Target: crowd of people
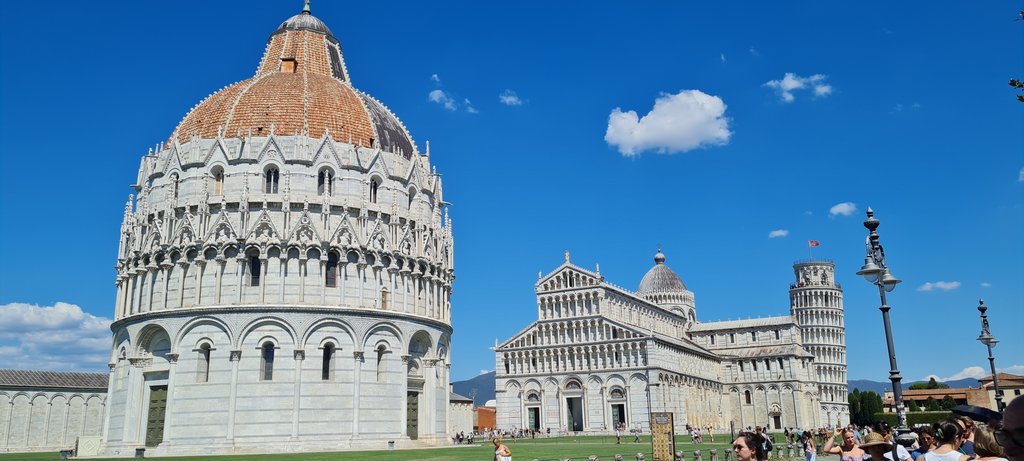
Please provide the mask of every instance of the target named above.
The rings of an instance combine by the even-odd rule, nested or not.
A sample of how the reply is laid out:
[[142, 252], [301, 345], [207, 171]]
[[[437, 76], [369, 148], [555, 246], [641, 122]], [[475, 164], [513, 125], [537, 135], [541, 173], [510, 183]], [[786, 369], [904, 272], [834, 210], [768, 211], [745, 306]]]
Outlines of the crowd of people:
[[[1024, 397], [1012, 401], [1000, 418], [979, 422], [965, 416], [954, 417], [914, 429], [912, 433], [896, 436], [888, 424], [879, 423], [869, 427], [856, 428], [852, 425], [828, 432], [823, 429], [811, 430], [787, 429], [783, 432], [788, 444], [801, 446], [806, 461], [815, 461], [818, 453], [839, 455], [841, 461], [894, 461], [894, 453], [897, 461], [1024, 461]], [[741, 433], [733, 443], [733, 449], [738, 461], [765, 461], [770, 459], [773, 448], [772, 437], [759, 427]]]

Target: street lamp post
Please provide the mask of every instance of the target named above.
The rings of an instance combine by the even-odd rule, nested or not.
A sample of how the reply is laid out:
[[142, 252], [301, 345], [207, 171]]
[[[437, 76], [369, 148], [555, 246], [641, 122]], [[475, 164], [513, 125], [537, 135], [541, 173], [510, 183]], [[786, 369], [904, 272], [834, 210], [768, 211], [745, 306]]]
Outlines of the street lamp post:
[[978, 309], [981, 314], [982, 328], [981, 334], [978, 338], [979, 341], [987, 346], [989, 363], [992, 374], [994, 391], [996, 403], [996, 410], [1002, 412], [1005, 406], [1002, 401], [1002, 392], [999, 387], [992, 349], [999, 341], [991, 335], [986, 311], [988, 307], [984, 305], [983, 299], [980, 299]]
[[[878, 287], [881, 301], [880, 309], [882, 313], [889, 357], [890, 371], [889, 379], [892, 383], [898, 421], [897, 434], [907, 432], [907, 422], [905, 408], [902, 397], [901, 376], [897, 365], [889, 314], [890, 307], [886, 301], [886, 293], [894, 290], [901, 280], [892, 275], [887, 266], [883, 247], [879, 241], [879, 235], [876, 231], [880, 224], [879, 220], [875, 218], [873, 210], [869, 207], [867, 211], [867, 218], [863, 224], [869, 231], [869, 235], [866, 240], [866, 252], [865, 263], [857, 273]], [[893, 460], [898, 459], [894, 437], [893, 444]]]

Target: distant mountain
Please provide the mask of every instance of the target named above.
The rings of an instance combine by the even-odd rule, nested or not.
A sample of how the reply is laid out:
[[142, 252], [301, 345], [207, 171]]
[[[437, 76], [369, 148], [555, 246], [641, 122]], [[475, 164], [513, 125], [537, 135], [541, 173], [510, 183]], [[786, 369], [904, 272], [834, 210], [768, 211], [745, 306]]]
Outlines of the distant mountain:
[[[851, 392], [855, 389], [860, 389], [862, 392], [867, 391], [872, 391], [877, 393], [882, 396], [886, 390], [891, 390], [891, 383], [887, 381], [881, 382], [869, 380], [848, 380], [848, 386]], [[953, 388], [980, 387], [980, 382], [976, 379], [970, 378], [943, 382]], [[911, 384], [926, 381], [921, 381], [907, 382], [905, 381], [901, 383], [904, 390], [908, 389]]]
[[495, 399], [496, 394], [495, 389], [495, 383], [496, 371], [491, 371], [465, 381], [453, 382], [454, 392], [463, 396], [473, 398], [474, 402], [474, 406], [481, 406], [489, 400]]

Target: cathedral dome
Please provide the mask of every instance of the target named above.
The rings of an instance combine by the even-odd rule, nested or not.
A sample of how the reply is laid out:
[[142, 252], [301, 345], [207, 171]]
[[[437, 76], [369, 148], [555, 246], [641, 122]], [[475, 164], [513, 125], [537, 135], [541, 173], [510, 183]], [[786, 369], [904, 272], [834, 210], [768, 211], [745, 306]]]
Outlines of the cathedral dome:
[[414, 142], [403, 124], [386, 106], [351, 85], [341, 51], [341, 46], [325, 23], [305, 10], [284, 21], [270, 37], [255, 76], [230, 85], [211, 95], [194, 107], [178, 125], [171, 137], [171, 141], [185, 142], [195, 135], [205, 138], [244, 136], [292, 135], [301, 133], [316, 139], [328, 134], [336, 141], [371, 147], [401, 154], [408, 158], [417, 152]]
[[659, 250], [654, 259], [655, 265], [645, 275], [641, 281], [636, 294], [642, 295], [660, 293], [684, 292], [688, 291], [685, 285], [676, 273], [664, 264], [666, 259], [664, 254]]

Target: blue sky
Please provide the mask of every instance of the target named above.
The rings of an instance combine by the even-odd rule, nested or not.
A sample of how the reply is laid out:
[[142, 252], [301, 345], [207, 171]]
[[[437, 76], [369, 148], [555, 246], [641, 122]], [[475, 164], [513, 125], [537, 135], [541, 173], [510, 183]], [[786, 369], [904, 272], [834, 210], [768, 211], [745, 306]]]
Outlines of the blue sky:
[[[876, 290], [854, 274], [863, 261], [863, 209], [875, 208], [891, 268], [905, 283], [889, 296], [900, 368], [908, 379], [979, 374], [969, 367], [987, 366], [976, 305], [981, 296], [990, 307], [998, 366], [1024, 373], [1024, 338], [1018, 332], [1024, 299], [1024, 154], [1021, 144], [1024, 110], [1006, 81], [1024, 78], [1024, 22], [1015, 21], [1019, 2], [829, 2], [790, 2], [768, 6], [734, 2], [316, 2], [312, 9], [339, 37], [354, 85], [390, 105], [420, 143], [431, 140], [432, 160], [444, 176], [456, 241], [456, 282], [453, 303], [453, 380], [466, 379], [495, 366], [490, 347], [537, 319], [533, 287], [538, 271], [552, 271], [568, 249], [575, 263], [592, 269], [597, 263], [612, 283], [635, 289], [660, 243], [673, 267], [696, 295], [698, 318], [705, 321], [786, 314], [792, 261], [808, 257], [807, 239], [822, 241], [813, 256], [834, 259], [845, 291], [850, 378], [885, 380], [888, 369]], [[5, 264], [0, 267], [0, 366], [103, 370], [106, 323], [112, 317], [117, 236], [122, 210], [142, 154], [167, 137], [189, 108], [213, 91], [253, 75], [268, 34], [302, 6], [300, 1], [186, 2], [4, 2], [0, 39], [0, 148], [5, 164], [0, 190], [0, 240], [5, 243]]]

